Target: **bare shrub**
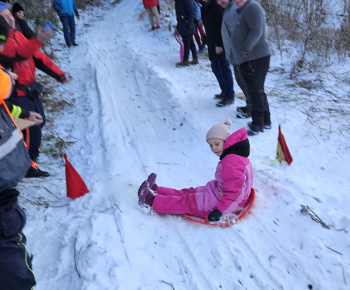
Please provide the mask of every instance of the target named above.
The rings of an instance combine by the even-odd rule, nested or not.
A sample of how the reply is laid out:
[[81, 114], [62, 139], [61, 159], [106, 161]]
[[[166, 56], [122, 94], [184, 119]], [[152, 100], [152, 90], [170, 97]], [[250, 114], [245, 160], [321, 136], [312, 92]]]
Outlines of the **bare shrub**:
[[[319, 0], [261, 0], [259, 1], [266, 12], [269, 29], [269, 40], [275, 44], [279, 50], [281, 58], [283, 58], [283, 54], [286, 49], [285, 44], [294, 43], [298, 50], [299, 57], [295, 62], [295, 67], [300, 69], [307, 68], [315, 69], [318, 65], [322, 66], [326, 64], [332, 52], [336, 52], [343, 55], [345, 51], [349, 51], [350, 45], [350, 31], [349, 4], [350, 0], [341, 0], [344, 12], [342, 16], [333, 13], [334, 10], [331, 1]], [[342, 23], [339, 27], [334, 23], [340, 23], [339, 18], [342, 18]]]

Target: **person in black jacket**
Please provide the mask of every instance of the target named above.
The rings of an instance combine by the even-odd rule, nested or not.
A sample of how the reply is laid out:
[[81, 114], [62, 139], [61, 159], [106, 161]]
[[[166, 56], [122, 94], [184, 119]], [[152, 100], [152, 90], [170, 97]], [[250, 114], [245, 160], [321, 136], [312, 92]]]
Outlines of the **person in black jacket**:
[[220, 107], [226, 106], [232, 104], [234, 101], [234, 91], [233, 78], [229, 62], [226, 58], [221, 34], [221, 26], [224, 10], [221, 6], [217, 4], [216, 0], [202, 0], [204, 6], [202, 18], [203, 18], [203, 23], [206, 31], [209, 59], [211, 62], [211, 68], [217, 79], [222, 92], [213, 98], [221, 100], [216, 105]]
[[27, 39], [29, 39], [35, 36], [35, 34], [24, 19], [24, 9], [20, 3], [16, 2], [12, 7], [12, 14], [14, 17], [16, 22], [19, 26], [22, 33]]
[[[32, 268], [31, 259], [26, 250], [26, 237], [22, 231], [26, 221], [25, 213], [19, 205], [17, 200], [19, 193], [15, 187], [20, 180], [24, 177], [31, 163], [31, 161], [23, 141], [21, 133], [16, 127], [4, 100], [11, 94], [13, 84], [11, 75], [0, 69], [0, 173], [0, 273], [1, 289], [31, 289], [36, 283]], [[10, 28], [4, 18], [0, 16], [0, 51], [2, 51], [7, 40]], [[0, 7], [6, 5], [0, 1]]]
[[[195, 25], [195, 9], [194, 5], [193, 0], [175, 0], [175, 8], [177, 20], [177, 29], [181, 36], [183, 40], [184, 46], [184, 57], [183, 61], [176, 64], [177, 67], [181, 67], [198, 64], [198, 61], [196, 47], [194, 43], [193, 36], [195, 33], [196, 28]], [[189, 63], [189, 52], [191, 49], [193, 60]]]

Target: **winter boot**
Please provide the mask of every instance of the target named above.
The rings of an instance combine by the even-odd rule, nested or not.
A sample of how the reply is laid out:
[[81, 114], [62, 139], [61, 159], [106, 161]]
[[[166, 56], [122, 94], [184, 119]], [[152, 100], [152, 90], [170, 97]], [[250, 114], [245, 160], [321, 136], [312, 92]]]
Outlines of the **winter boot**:
[[259, 126], [254, 124], [250, 122], [248, 124], [248, 129], [247, 131], [249, 136], [254, 136], [259, 134], [260, 132], [264, 132], [264, 128], [263, 126]]
[[199, 63], [197, 58], [195, 59], [194, 59], [189, 63], [192, 65], [200, 64]]
[[214, 97], [214, 99], [223, 100], [225, 97], [225, 95], [222, 91], [220, 94], [216, 94]]
[[160, 25], [158, 23], [156, 26], [156, 29], [160, 29]]
[[230, 105], [234, 103], [234, 99], [231, 99], [225, 98], [223, 99], [216, 104], [216, 106], [221, 107], [227, 106]]
[[152, 206], [155, 197], [151, 191], [149, 187], [149, 183], [147, 180], [143, 182], [138, 191], [139, 202], [140, 206]]
[[[264, 123], [263, 126], [264, 129], [271, 129], [271, 122], [267, 123]], [[253, 122], [248, 122], [248, 126], [250, 126], [252, 123]]]
[[149, 182], [149, 186], [151, 190], [156, 191], [158, 187], [156, 183], [156, 179], [157, 175], [155, 173], [151, 173], [148, 178], [147, 181]]
[[243, 107], [237, 107], [237, 115], [236, 113], [237, 118], [250, 118], [251, 116], [251, 110], [250, 112], [247, 108], [247, 106]]
[[151, 28], [152, 31], [157, 29], [155, 25], [154, 24]]
[[182, 67], [189, 66], [189, 64], [190, 64], [188, 60], [184, 60], [184, 61], [177, 63], [176, 62], [176, 67]]
[[40, 170], [37, 166], [37, 164], [33, 161], [31, 165], [26, 174], [26, 177], [29, 178], [46, 177], [50, 176], [50, 174], [48, 172]]

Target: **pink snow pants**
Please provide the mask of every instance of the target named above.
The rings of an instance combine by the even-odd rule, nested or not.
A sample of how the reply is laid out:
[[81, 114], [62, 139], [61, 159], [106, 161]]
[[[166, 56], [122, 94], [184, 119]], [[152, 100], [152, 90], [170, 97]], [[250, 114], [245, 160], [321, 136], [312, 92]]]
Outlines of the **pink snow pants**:
[[177, 190], [170, 188], [158, 187], [156, 191], [157, 194], [153, 202], [153, 210], [158, 213], [181, 214], [188, 214], [196, 216], [203, 218], [212, 211], [204, 211], [198, 210], [196, 199], [196, 195], [195, 188], [192, 187], [187, 189]]

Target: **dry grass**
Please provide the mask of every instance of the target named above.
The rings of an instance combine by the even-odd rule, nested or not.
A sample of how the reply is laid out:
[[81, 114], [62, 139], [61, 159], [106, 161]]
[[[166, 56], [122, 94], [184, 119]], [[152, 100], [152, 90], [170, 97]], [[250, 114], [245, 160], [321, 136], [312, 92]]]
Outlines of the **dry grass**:
[[44, 132], [42, 140], [41, 152], [54, 158], [61, 158], [64, 152], [64, 150], [71, 142], [65, 142], [59, 135], [55, 130], [55, 126], [54, 123], [57, 116], [62, 114], [62, 112], [73, 105], [67, 101], [62, 97], [58, 98], [57, 93], [55, 89], [57, 87], [58, 83], [54, 81], [51, 77], [46, 75], [37, 77], [37, 81], [41, 83], [44, 87], [44, 91], [42, 96], [42, 100], [45, 110], [46, 119], [46, 123]]

